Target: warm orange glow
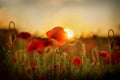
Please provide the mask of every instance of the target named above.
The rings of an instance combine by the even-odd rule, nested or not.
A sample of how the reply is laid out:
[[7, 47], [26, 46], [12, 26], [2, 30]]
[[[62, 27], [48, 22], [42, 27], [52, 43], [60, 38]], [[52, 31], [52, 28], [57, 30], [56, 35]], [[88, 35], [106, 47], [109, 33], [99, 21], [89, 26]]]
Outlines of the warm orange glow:
[[74, 36], [74, 32], [70, 29], [66, 28], [64, 29], [67, 34], [69, 40], [71, 38]]

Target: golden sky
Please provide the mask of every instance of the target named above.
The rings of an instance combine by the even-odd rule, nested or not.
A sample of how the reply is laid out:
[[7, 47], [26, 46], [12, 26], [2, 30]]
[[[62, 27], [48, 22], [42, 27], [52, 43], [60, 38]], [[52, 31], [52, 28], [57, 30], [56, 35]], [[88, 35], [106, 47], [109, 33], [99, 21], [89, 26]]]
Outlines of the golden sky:
[[107, 35], [108, 29], [113, 28], [117, 35], [120, 31], [120, 29], [118, 29], [118, 25], [120, 24], [120, 2], [117, 1], [119, 0], [0, 0], [0, 28], [8, 28], [8, 24], [10, 20], [15, 21], [16, 25], [16, 28], [20, 31], [27, 31], [32, 33], [36, 33], [37, 32], [40, 34], [45, 34], [45, 32], [52, 28], [56, 26], [63, 26], [64, 28], [68, 28], [72, 29], [75, 33], [77, 35], [85, 34], [89, 34], [89, 35], [94, 33], [100, 35]]

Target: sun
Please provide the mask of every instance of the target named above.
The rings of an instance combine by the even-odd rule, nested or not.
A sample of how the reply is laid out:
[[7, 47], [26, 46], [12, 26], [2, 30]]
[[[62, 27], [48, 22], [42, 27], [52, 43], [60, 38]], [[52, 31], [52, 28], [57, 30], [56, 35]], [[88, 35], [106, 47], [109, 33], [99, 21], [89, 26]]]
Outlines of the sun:
[[68, 39], [72, 38], [74, 36], [74, 32], [70, 29], [66, 28], [63, 30], [67, 33]]

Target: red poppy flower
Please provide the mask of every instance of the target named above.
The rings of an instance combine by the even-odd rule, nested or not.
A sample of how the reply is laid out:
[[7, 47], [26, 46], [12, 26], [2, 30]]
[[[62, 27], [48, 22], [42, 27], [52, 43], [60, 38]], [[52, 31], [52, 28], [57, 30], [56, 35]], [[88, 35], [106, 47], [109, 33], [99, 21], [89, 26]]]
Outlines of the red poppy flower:
[[118, 52], [113, 54], [113, 52], [111, 55], [106, 53], [105, 51], [100, 51], [99, 54], [99, 56], [101, 56], [105, 59], [107, 64], [111, 64], [110, 63], [114, 65], [115, 64], [119, 63], [120, 61], [120, 52], [118, 50]]
[[119, 63], [119, 56], [116, 52], [116, 54], [111, 54], [111, 62], [112, 64], [116, 64]]
[[16, 36], [23, 39], [30, 39], [32, 37], [30, 33], [26, 32], [21, 32]]
[[51, 39], [55, 39], [58, 43], [59, 45], [63, 45], [67, 40], [67, 34], [62, 27], [58, 26], [59, 27], [56, 27], [52, 29], [46, 33], [48, 38]]
[[100, 56], [107, 60], [107, 58], [108, 60], [110, 56], [109, 55], [106, 51], [101, 51], [98, 53], [99, 55]]
[[42, 53], [42, 52], [45, 47], [43, 42], [39, 40], [34, 39], [34, 40], [31, 41], [27, 49], [28, 52], [33, 53], [36, 49], [37, 52]]
[[82, 61], [80, 57], [79, 56], [75, 56], [75, 58], [74, 56], [71, 63], [76, 66], [80, 67], [82, 65]]
[[38, 45], [38, 40], [34, 40], [36, 39], [32, 40], [29, 44], [29, 45], [27, 49], [27, 51], [32, 53], [37, 49]]
[[54, 46], [54, 44], [52, 40], [48, 39], [47, 39], [42, 42], [44, 42], [44, 46], [47, 46], [45, 47], [50, 46], [52, 46], [50, 47]]
[[45, 47], [43, 42], [41, 41], [39, 41], [38, 46], [36, 50], [38, 53], [42, 54], [44, 50]]
[[15, 64], [17, 60], [16, 56], [13, 56], [12, 60]]

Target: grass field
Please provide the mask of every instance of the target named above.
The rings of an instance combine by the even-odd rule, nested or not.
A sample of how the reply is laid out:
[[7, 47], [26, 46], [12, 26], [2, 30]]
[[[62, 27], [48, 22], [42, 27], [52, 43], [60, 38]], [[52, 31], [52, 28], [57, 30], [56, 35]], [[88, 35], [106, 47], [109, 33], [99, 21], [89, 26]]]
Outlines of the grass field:
[[[59, 45], [58, 41], [60, 41], [62, 37], [55, 37], [59, 35], [55, 35], [53, 38], [55, 39], [43, 38], [37, 36], [33, 36], [29, 33], [25, 32], [22, 35], [22, 31], [21, 33], [13, 33], [15, 34], [6, 35], [5, 41], [1, 38], [0, 47], [0, 80], [63, 80], [107, 80], [105, 79], [111, 80], [119, 78], [120, 70], [120, 37], [118, 36], [113, 38], [103, 37], [99, 37], [95, 36], [87, 38], [81, 38], [83, 37], [78, 38], [74, 38], [66, 41], [63, 45]], [[2, 34], [0, 35], [5, 35], [5, 34], [0, 33]]]

